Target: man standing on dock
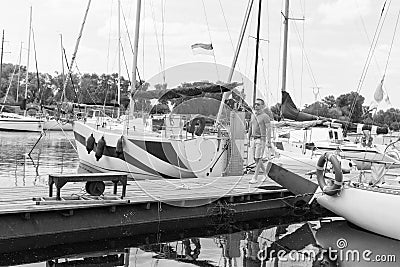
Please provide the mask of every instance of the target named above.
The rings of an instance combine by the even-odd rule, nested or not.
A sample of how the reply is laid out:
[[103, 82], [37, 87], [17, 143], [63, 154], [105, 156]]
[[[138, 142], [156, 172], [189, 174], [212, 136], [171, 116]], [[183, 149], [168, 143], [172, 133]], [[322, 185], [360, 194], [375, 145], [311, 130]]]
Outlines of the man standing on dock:
[[257, 98], [254, 104], [254, 109], [255, 113], [253, 114], [250, 122], [249, 135], [249, 140], [253, 137], [253, 155], [256, 166], [253, 178], [248, 183], [257, 183], [257, 180], [260, 169], [263, 171], [265, 178], [267, 178], [266, 168], [265, 167], [262, 160], [264, 154], [265, 146], [267, 146], [268, 152], [271, 148], [271, 121], [268, 115], [264, 112], [265, 104], [263, 99]]

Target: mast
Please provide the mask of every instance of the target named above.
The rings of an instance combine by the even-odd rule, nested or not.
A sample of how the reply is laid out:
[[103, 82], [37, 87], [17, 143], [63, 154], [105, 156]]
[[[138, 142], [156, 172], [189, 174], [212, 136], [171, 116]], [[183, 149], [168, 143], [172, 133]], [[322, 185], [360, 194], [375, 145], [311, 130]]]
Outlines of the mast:
[[287, 60], [287, 53], [288, 41], [288, 37], [289, 9], [289, 0], [285, 0], [284, 15], [283, 13], [284, 19], [284, 23], [283, 21], [284, 26], [283, 31], [283, 39], [282, 58], [282, 69], [281, 78], [282, 86], [281, 90], [282, 92], [286, 91], [286, 80]]
[[20, 82], [20, 76], [21, 62], [22, 46], [23, 43], [21, 41], [19, 54], [18, 71], [17, 81], [16, 98], [16, 103], [18, 103], [19, 92]]
[[262, 4], [262, 0], [259, 0], [258, 14], [257, 29], [256, 44], [255, 63], [254, 80], [253, 85], [254, 83], [253, 94], [253, 105], [255, 104], [257, 95], [256, 93], [257, 91], [257, 77], [258, 65], [259, 47], [260, 37], [261, 19], [261, 14]]
[[121, 41], [120, 22], [120, 15], [121, 9], [120, 4], [120, 0], [118, 0], [118, 90], [118, 97], [117, 102], [118, 100], [117, 118], [121, 117], [120, 116], [121, 94], [121, 50]]
[[132, 78], [130, 96], [130, 115], [132, 115], [134, 111], [134, 106], [133, 95], [136, 89], [136, 72], [137, 66], [138, 50], [139, 36], [140, 22], [141, 4], [141, 0], [137, 0], [136, 14], [135, 33], [134, 38], [133, 57]]
[[[227, 81], [228, 83], [231, 82], [239, 54], [244, 37], [244, 36], [247, 26], [248, 21], [250, 17], [252, 7], [254, 0], [249, 0], [249, 1], [244, 18], [239, 37], [234, 56], [231, 66], [229, 75]], [[216, 120], [216, 123], [219, 123], [225, 101], [229, 96], [231, 92], [227, 92], [223, 93]]]
[[[84, 17], [80, 30], [75, 46], [68, 72], [68, 75], [66, 78], [64, 82], [63, 89], [63, 94], [65, 99], [66, 99], [65, 94], [66, 87], [67, 85], [68, 77], [69, 76], [72, 74], [73, 66], [75, 62], [75, 60], [79, 45], [83, 32], [84, 27], [87, 17], [91, 2], [91, 0], [88, 0], [88, 2], [87, 7], [85, 12]], [[71, 81], [72, 83], [72, 78]]]
[[0, 60], [0, 91], [1, 89], [1, 81], [2, 73], [3, 61], [3, 57], [4, 41], [4, 30], [3, 28], [2, 35], [1, 49]]
[[[28, 94], [28, 89], [29, 67], [30, 49], [31, 34], [32, 28], [31, 30], [32, 24], [32, 5], [30, 8], [30, 20], [29, 25], [28, 42], [28, 49], [27, 60], [26, 73], [26, 77], [25, 82], [26, 84], [25, 89], [24, 100], [26, 103]], [[24, 111], [24, 116], [26, 116], [26, 107]]]
[[[60, 34], [60, 43], [61, 59], [62, 74], [63, 84], [65, 81], [65, 76], [64, 61], [63, 46], [63, 41], [62, 34]], [[60, 100], [63, 101], [63, 99]]]

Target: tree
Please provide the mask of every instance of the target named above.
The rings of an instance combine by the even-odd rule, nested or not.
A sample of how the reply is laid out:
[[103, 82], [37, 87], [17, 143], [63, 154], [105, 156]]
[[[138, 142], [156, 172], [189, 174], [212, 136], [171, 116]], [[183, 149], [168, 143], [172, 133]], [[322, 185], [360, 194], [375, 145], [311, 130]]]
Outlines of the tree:
[[344, 118], [341, 119], [346, 119], [350, 118], [350, 121], [358, 123], [362, 121], [363, 113], [363, 105], [365, 98], [356, 92], [351, 92], [351, 93], [340, 95], [336, 100], [336, 104], [338, 108], [342, 111]]
[[322, 102], [317, 101], [310, 105], [305, 107], [302, 111], [306, 113], [318, 116], [324, 117], [328, 117], [328, 106]]
[[332, 95], [330, 95], [328, 96], [323, 99], [322, 98], [322, 103], [323, 103], [329, 108], [327, 109], [331, 109], [336, 107], [336, 100], [334, 96]]

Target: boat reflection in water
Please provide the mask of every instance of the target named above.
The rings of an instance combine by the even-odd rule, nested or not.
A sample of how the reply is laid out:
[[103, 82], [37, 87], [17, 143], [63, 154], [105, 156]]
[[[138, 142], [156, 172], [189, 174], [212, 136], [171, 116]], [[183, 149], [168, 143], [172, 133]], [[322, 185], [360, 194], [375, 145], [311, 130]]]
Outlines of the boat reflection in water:
[[124, 266], [128, 266], [126, 261], [129, 257], [129, 249], [126, 249], [122, 251], [107, 251], [99, 252], [91, 254], [77, 255], [72, 255], [68, 257], [51, 260], [46, 262], [46, 267], [62, 267], [83, 266], [90, 267], [88, 266], [99, 267], [103, 267]]
[[189, 237], [176, 241], [182, 233], [166, 233], [114, 240], [107, 240], [57, 247], [53, 247], [36, 252], [16, 254], [1, 255], [1, 264], [12, 265], [41, 261], [45, 261], [47, 266], [173, 266], [231, 266], [243, 267], [262, 266], [266, 267], [279, 266], [285, 267], [298, 266], [398, 266], [397, 260], [400, 260], [400, 241], [373, 234], [356, 227], [343, 220], [323, 220], [283, 225], [231, 233], [220, 233], [214, 237], [209, 230], [195, 230], [192, 234], [198, 237]]

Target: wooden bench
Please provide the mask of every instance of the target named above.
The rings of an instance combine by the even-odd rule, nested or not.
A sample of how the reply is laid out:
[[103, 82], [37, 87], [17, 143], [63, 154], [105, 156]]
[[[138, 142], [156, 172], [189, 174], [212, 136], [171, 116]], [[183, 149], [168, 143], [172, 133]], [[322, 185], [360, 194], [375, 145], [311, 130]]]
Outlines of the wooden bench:
[[119, 182], [122, 184], [122, 193], [121, 198], [124, 198], [126, 194], [127, 178], [127, 174], [113, 173], [84, 173], [80, 174], [55, 174], [49, 175], [48, 183], [49, 187], [49, 197], [53, 197], [53, 183], [56, 187], [57, 191], [57, 200], [61, 200], [61, 189], [66, 183], [71, 182], [99, 182], [110, 181], [114, 183], [113, 194], [117, 194], [117, 186]]

